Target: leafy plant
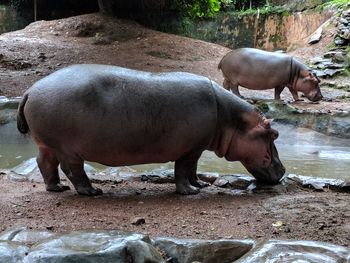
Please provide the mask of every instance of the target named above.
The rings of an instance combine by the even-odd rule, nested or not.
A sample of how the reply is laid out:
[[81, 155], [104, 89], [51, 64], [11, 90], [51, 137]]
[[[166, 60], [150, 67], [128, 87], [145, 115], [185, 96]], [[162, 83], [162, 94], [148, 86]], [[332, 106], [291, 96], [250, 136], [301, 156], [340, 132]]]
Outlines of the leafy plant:
[[329, 0], [327, 1], [321, 5], [320, 6], [321, 10], [322, 9], [330, 7], [334, 7], [337, 8], [342, 9], [346, 8], [349, 4], [349, 0]]
[[175, 3], [175, 8], [181, 12], [186, 16], [190, 17], [191, 18], [210, 18], [214, 17], [216, 13], [220, 10], [220, 0], [176, 0]]

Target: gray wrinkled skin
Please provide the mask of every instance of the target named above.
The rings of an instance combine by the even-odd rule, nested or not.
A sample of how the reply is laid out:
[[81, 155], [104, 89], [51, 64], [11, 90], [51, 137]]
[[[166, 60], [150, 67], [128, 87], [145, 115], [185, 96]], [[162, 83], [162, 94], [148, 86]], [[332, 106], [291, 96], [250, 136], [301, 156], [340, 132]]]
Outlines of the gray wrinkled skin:
[[284, 174], [284, 168], [279, 159], [278, 154], [273, 142], [278, 136], [278, 132], [270, 128], [269, 120], [261, 117], [254, 107], [219, 86], [205, 77], [179, 72], [157, 74], [104, 65], [85, 65], [71, 66], [60, 70], [44, 78], [36, 83], [25, 93], [18, 110], [17, 125], [20, 132], [25, 133], [30, 132], [33, 139], [39, 148], [38, 164], [48, 191], [63, 191], [69, 188], [60, 183], [58, 172], [58, 164], [80, 194], [93, 195], [102, 194], [101, 190], [92, 186], [83, 168], [83, 161], [92, 161], [111, 166], [129, 165], [175, 161], [175, 171], [176, 191], [181, 194], [196, 194], [205, 184], [196, 176], [197, 162], [203, 150], [211, 150], [231, 161], [240, 161], [260, 180], [270, 183], [277, 183]]
[[258, 90], [275, 89], [275, 94], [274, 98], [279, 101], [280, 95], [284, 88], [288, 87], [295, 101], [299, 101], [298, 92], [302, 92], [309, 100], [314, 102], [322, 99], [322, 95], [319, 86], [319, 79], [302, 63], [293, 57], [288, 55], [274, 52], [270, 52], [251, 48], [240, 48], [232, 51], [225, 55], [219, 63], [218, 68], [222, 71], [224, 78], [223, 86], [237, 95], [239, 95], [238, 85], [249, 89]]

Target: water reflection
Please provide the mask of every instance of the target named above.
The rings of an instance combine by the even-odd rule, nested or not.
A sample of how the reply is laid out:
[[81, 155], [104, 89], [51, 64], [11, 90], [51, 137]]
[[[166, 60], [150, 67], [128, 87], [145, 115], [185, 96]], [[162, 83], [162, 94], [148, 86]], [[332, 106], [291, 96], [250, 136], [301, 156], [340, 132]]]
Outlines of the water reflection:
[[[295, 128], [291, 126], [279, 125], [274, 124], [274, 128], [279, 130], [280, 136], [276, 142], [280, 157], [287, 170], [286, 172], [312, 176], [344, 179], [348, 178], [348, 170], [350, 167], [350, 140], [342, 139], [326, 136], [308, 129]], [[17, 135], [11, 131], [15, 130], [14, 124], [0, 126], [0, 168], [10, 168], [15, 166], [28, 159], [37, 155], [37, 149], [30, 140], [30, 138]], [[247, 173], [244, 167], [238, 162], [227, 162], [225, 159], [216, 157], [213, 152], [205, 151], [199, 161], [198, 171], [207, 172], [216, 172], [222, 174], [243, 173]], [[173, 169], [173, 163], [168, 163], [164, 164], [153, 164], [132, 166], [137, 171], [149, 171], [158, 168]], [[102, 165], [96, 165], [97, 168], [102, 168]], [[4, 133], [4, 126], [8, 127]]]

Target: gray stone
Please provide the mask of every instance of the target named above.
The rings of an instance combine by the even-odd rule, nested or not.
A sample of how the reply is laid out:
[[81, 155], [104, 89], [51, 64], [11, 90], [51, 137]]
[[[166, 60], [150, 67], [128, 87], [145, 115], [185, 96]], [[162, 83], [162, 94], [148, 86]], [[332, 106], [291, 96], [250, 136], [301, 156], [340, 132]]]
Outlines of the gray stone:
[[[56, 235], [55, 233], [47, 231], [36, 231], [24, 228], [20, 228], [20, 229], [9, 231], [8, 234], [7, 240], [10, 241], [18, 242], [23, 243], [27, 245], [32, 245], [39, 242], [47, 239]], [[6, 231], [2, 236], [5, 234], [6, 236]]]
[[[58, 262], [93, 263], [97, 262], [110, 263], [118, 262], [122, 263], [133, 262], [160, 262], [161, 256], [156, 253], [155, 249], [151, 248], [151, 241], [147, 236], [140, 234], [133, 234], [114, 231], [81, 232], [77, 231], [67, 234], [58, 236], [47, 240], [33, 247], [26, 258], [25, 256], [23, 263], [49, 263]], [[137, 251], [136, 247], [143, 248], [143, 251]]]
[[10, 109], [17, 110], [19, 102], [21, 99], [21, 97], [9, 98], [8, 98], [4, 96], [0, 96], [0, 110], [6, 109]]
[[340, 23], [346, 26], [349, 24], [349, 21], [343, 17], [342, 16], [339, 20]]
[[336, 74], [342, 71], [341, 69], [327, 69], [324, 71], [326, 75], [332, 77]]
[[169, 169], [157, 168], [159, 169], [155, 169], [149, 172], [140, 173], [139, 175], [140, 175], [142, 181], [149, 181], [155, 183], [175, 183], [174, 171], [173, 169]]
[[312, 188], [316, 190], [322, 190], [329, 189], [338, 190], [349, 191], [350, 189], [349, 190], [350, 181], [346, 181], [339, 179], [335, 179], [323, 178], [307, 176], [292, 174], [290, 174], [284, 179], [289, 180], [296, 182], [302, 186], [305, 187]]
[[345, 55], [343, 51], [330, 51], [324, 54], [324, 58], [330, 58], [333, 60], [331, 61], [337, 62], [341, 62], [341, 63], [345, 61]]
[[340, 46], [346, 45], [346, 40], [338, 36], [338, 38], [337, 36], [334, 40], [335, 45]]
[[257, 180], [253, 177], [249, 175], [238, 174], [236, 175], [228, 175], [220, 176], [214, 183], [215, 186], [227, 188], [239, 189], [243, 190], [247, 189], [250, 184], [256, 181]]
[[165, 262], [165, 261], [162, 257], [159, 252], [155, 247], [148, 243], [140, 240], [136, 240], [134, 241], [128, 241], [126, 245], [128, 254], [131, 255], [131, 262], [140, 263], [158, 263]]
[[274, 263], [281, 262], [320, 263], [326, 263], [349, 262], [350, 258], [350, 251], [348, 248], [321, 242], [305, 241], [287, 241], [271, 240], [257, 246], [247, 254], [234, 263], [245, 263], [268, 262]]
[[136, 173], [136, 171], [129, 167], [125, 166], [121, 167], [109, 167], [100, 172], [93, 173], [88, 175], [90, 179], [98, 182], [99, 181], [107, 181], [120, 182], [126, 180], [140, 180], [140, 176]]
[[319, 27], [310, 37], [308, 43], [309, 44], [313, 44], [317, 43], [321, 40], [323, 31], [323, 27]]
[[342, 64], [337, 63], [333, 63], [331, 64], [330, 64], [326, 67], [329, 69], [340, 69], [344, 67], [344, 65]]
[[131, 220], [131, 224], [136, 225], [141, 225], [146, 223], [145, 218], [141, 217], [136, 217]]
[[[336, 113], [330, 114], [326, 111], [309, 111], [300, 110], [296, 108], [289, 104], [286, 104], [282, 102], [270, 101], [264, 101], [257, 105], [265, 114], [269, 118], [274, 118], [276, 123], [290, 124], [302, 128], [308, 128], [324, 134], [336, 136], [341, 138], [350, 139], [350, 114], [345, 112], [341, 113]], [[324, 97], [331, 96], [330, 98], [334, 99], [336, 94], [338, 96], [343, 96], [347, 92], [338, 90], [330, 89], [332, 91], [328, 93], [326, 88], [323, 88]], [[339, 94], [335, 93], [339, 92]]]
[[11, 171], [18, 175], [25, 176], [27, 177], [30, 173], [34, 171], [34, 170], [37, 166], [36, 158], [32, 158], [23, 162], [17, 166], [12, 169]]
[[310, 63], [315, 64], [317, 64], [325, 62], [331, 62], [331, 59], [324, 57], [325, 58], [319, 57], [315, 57], [311, 59], [310, 58]]
[[172, 258], [173, 262], [190, 263], [196, 261], [204, 263], [213, 263], [232, 262], [242, 256], [254, 247], [255, 241], [251, 240], [231, 240], [227, 239], [215, 240], [191, 240], [160, 237], [153, 239], [153, 245], [157, 247], [162, 251], [164, 251], [168, 258]]
[[204, 172], [201, 172], [197, 173], [199, 179], [201, 180], [209, 183], [212, 184], [220, 177], [219, 173], [213, 173], [215, 172], [208, 173], [210, 172], [202, 173]]
[[346, 40], [350, 40], [350, 31], [349, 29], [345, 29], [343, 30], [339, 33], [340, 37]]
[[22, 261], [29, 249], [25, 246], [16, 244], [16, 243], [5, 241], [0, 241], [0, 263], [21, 263]]
[[315, 73], [317, 77], [322, 78], [327, 76], [327, 74], [322, 70], [314, 70], [314, 74]]

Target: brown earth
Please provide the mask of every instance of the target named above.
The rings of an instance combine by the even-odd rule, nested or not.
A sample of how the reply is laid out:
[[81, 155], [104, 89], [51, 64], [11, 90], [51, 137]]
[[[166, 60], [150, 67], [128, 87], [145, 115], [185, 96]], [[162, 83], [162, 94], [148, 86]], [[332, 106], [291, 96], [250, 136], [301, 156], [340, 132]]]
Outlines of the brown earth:
[[[188, 238], [218, 238], [293, 239], [314, 240], [331, 242], [339, 245], [350, 246], [350, 195], [331, 191], [317, 192], [307, 189], [292, 188], [281, 191], [265, 191], [252, 194], [236, 195], [231, 191], [210, 186], [196, 196], [181, 196], [176, 194], [174, 185], [166, 184], [158, 185], [145, 182], [124, 182], [117, 184], [107, 182], [100, 186], [104, 191], [105, 195], [96, 197], [87, 197], [76, 195], [74, 191], [59, 193], [46, 192], [42, 183], [9, 181], [4, 174], [0, 176], [0, 230], [23, 226], [35, 229], [47, 229], [58, 232], [82, 229], [117, 229], [143, 232], [155, 236], [168, 236]], [[57, 69], [73, 63], [95, 63], [110, 64], [151, 71], [188, 71], [204, 75], [220, 83], [222, 82], [221, 74], [216, 68], [221, 57], [230, 50], [223, 47], [197, 40], [166, 34], [146, 29], [135, 23], [103, 17], [93, 14], [53, 21], [40, 21], [32, 24], [23, 30], [0, 35], [0, 95], [19, 96], [35, 81]], [[317, 107], [342, 107], [342, 102], [330, 104], [322, 101]], [[137, 225], [131, 224], [136, 217], [145, 218], [145, 224]], [[315, 51], [305, 49], [297, 53], [303, 58]], [[315, 49], [321, 53], [325, 48], [326, 44], [321, 44]], [[310, 106], [306, 102], [299, 105]]]

